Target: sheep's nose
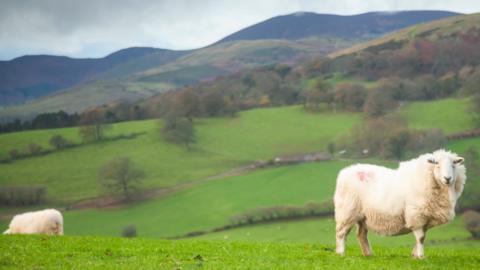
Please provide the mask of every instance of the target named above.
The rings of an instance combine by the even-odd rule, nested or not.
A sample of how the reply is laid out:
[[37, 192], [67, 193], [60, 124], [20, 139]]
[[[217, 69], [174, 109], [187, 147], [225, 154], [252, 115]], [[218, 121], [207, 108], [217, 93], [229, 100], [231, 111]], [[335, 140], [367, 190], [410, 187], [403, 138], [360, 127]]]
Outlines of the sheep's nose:
[[449, 183], [452, 178], [453, 177], [444, 177], [445, 181], [446, 179], [447, 185]]

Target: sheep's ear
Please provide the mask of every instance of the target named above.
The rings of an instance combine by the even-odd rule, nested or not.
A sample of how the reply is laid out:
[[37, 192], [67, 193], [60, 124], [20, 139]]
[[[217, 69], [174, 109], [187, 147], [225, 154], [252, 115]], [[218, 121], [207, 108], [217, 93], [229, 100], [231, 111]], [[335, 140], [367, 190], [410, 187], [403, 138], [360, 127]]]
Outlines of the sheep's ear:
[[455, 159], [453, 163], [456, 164], [462, 164], [464, 162], [464, 158], [462, 157], [457, 157], [459, 158]]
[[438, 164], [438, 162], [433, 158], [429, 158], [428, 161], [429, 163], [434, 164]]

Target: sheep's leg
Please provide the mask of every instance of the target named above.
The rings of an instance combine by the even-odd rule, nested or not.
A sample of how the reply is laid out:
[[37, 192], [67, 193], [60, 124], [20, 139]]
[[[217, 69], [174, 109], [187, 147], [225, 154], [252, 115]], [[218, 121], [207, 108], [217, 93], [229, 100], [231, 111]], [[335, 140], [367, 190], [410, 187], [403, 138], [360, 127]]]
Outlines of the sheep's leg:
[[426, 231], [423, 228], [412, 230], [416, 240], [416, 243], [412, 252], [412, 256], [416, 258], [423, 258], [424, 256], [424, 245], [425, 235]]
[[345, 253], [345, 244], [346, 238], [351, 229], [355, 223], [354, 221], [348, 221], [338, 222], [337, 220], [336, 233], [336, 253], [343, 256]]
[[366, 256], [370, 256], [373, 254], [372, 253], [368, 239], [367, 234], [368, 236], [368, 230], [364, 221], [360, 221], [362, 222], [358, 222], [357, 238], [359, 242], [362, 252], [363, 255]]

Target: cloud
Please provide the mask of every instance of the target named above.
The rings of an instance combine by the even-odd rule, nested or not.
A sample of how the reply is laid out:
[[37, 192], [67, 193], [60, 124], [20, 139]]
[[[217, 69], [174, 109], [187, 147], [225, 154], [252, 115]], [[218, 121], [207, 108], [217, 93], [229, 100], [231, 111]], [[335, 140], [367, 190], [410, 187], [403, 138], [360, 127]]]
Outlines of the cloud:
[[451, 10], [466, 13], [471, 13], [480, 10], [480, 2], [475, 1], [459, 0], [454, 2], [445, 0], [433, 1], [420, 0], [398, 1], [374, 0], [370, 1], [342, 0], [307, 1], [303, 0], [274, 0], [238, 1], [226, 0], [222, 1], [204, 0], [165, 0], [161, 1], [149, 0], [138, 1], [130, 0], [106, 0], [86, 1], [64, 0], [0, 0], [0, 59], [7, 59], [26, 54], [47, 54], [66, 55], [76, 57], [100, 57], [122, 48], [133, 46], [149, 46], [174, 49], [190, 49], [208, 45], [240, 29], [274, 16], [301, 11], [311, 11], [320, 13], [347, 14], [356, 14], [371, 11], [391, 11], [421, 9]]

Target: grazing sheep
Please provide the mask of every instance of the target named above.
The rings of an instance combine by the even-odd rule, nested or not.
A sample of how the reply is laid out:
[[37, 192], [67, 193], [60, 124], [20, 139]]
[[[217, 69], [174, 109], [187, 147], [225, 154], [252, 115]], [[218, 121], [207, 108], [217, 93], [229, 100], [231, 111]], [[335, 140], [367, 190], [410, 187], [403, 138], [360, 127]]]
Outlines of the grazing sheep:
[[401, 162], [397, 170], [369, 164], [358, 164], [342, 169], [339, 173], [334, 197], [336, 228], [336, 253], [343, 255], [345, 251], [345, 239], [354, 224], [358, 225], [357, 236], [363, 255], [368, 256], [372, 254], [367, 237], [368, 229], [379, 234], [391, 236], [413, 232], [417, 242], [411, 255], [421, 259], [424, 255], [423, 245], [426, 231], [435, 226], [446, 223], [452, 220], [455, 214], [454, 210], [456, 202], [463, 190], [466, 179], [466, 169], [462, 163], [464, 159], [451, 152], [443, 150], [438, 150], [432, 153], [425, 154], [409, 161]]
[[10, 221], [9, 228], [2, 234], [38, 234], [59, 235], [63, 235], [63, 219], [62, 214], [58, 211], [54, 209], [46, 209], [41, 211], [29, 212], [25, 213], [14, 216], [11, 222]]

